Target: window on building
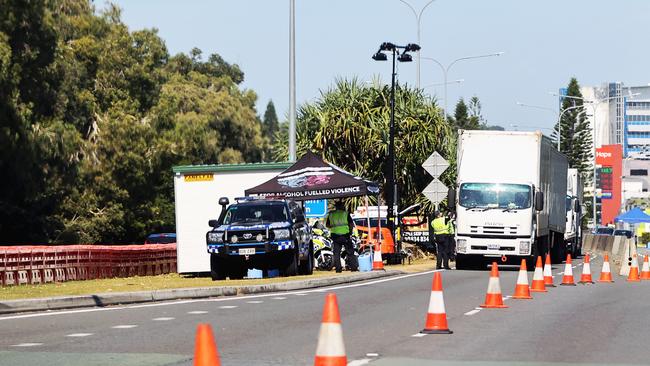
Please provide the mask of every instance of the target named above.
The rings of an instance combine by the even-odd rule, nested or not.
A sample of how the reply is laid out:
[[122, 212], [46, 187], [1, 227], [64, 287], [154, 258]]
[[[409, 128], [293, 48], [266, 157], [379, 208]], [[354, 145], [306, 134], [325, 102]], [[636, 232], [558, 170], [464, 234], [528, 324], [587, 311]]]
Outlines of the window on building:
[[632, 176], [647, 176], [648, 174], [648, 170], [646, 169], [631, 169], [630, 174]]

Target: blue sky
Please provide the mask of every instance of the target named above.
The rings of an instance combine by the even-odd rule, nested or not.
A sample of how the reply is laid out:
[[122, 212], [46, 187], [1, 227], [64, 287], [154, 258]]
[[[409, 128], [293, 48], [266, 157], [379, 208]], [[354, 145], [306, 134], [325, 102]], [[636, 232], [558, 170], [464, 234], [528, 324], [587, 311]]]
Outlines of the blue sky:
[[[552, 112], [516, 106], [516, 101], [557, 108], [557, 99], [547, 93], [566, 85], [573, 75], [581, 85], [599, 85], [605, 81], [621, 81], [628, 85], [647, 85], [650, 80], [648, 69], [650, 57], [647, 36], [650, 13], [650, 0], [553, 0], [535, 1], [513, 0], [436, 0], [424, 13], [421, 24], [422, 56], [432, 57], [445, 64], [461, 57], [504, 51], [503, 56], [458, 62], [449, 72], [448, 80], [464, 79], [464, 83], [448, 85], [450, 110], [460, 96], [468, 99], [476, 94], [482, 102], [484, 115], [489, 123], [507, 127], [514, 124], [525, 130], [552, 126], [554, 118]], [[187, 52], [194, 47], [202, 49], [205, 55], [216, 52], [229, 62], [238, 64], [246, 74], [243, 86], [258, 93], [258, 113], [262, 115], [267, 102], [272, 99], [281, 118], [285, 117], [288, 107], [289, 0], [116, 0], [123, 11], [123, 19], [130, 29], [157, 28], [171, 53]], [[379, 77], [385, 82], [390, 82], [390, 62], [375, 62], [370, 58], [381, 42], [388, 41], [401, 44], [417, 41], [416, 19], [409, 8], [398, 0], [296, 0], [297, 103], [314, 100], [338, 78], [356, 77], [363, 81]], [[421, 85], [440, 83], [444, 77], [438, 65], [422, 60]], [[416, 62], [399, 65], [399, 82], [416, 85]], [[443, 88], [438, 86], [425, 89], [442, 102]], [[419, 10], [429, 0], [406, 0]]]

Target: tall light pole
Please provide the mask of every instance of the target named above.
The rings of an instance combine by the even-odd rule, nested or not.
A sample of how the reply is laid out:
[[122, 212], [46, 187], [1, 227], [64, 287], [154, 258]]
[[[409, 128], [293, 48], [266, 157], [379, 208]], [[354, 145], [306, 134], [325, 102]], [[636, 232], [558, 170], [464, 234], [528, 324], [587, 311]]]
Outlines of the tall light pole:
[[519, 102], [516, 102], [516, 104], [523, 107], [534, 108], [549, 111], [558, 117], [557, 118], [558, 133], [557, 142], [557, 150], [561, 152], [561, 119], [565, 112], [582, 107], [582, 105], [578, 106], [574, 106], [567, 108], [563, 110], [559, 113], [552, 108], [548, 107], [541, 106], [528, 104]]
[[504, 54], [504, 52], [497, 52], [495, 53], [472, 56], [462, 57], [454, 60], [445, 67], [442, 63], [435, 59], [430, 57], [421, 57], [423, 59], [435, 62], [439, 66], [443, 72], [444, 82], [444, 109], [443, 114], [446, 122], [447, 120], [448, 101], [447, 94], [447, 79], [448, 73], [451, 67], [455, 64], [460, 61], [474, 59], [483, 58], [487, 57], [500, 56]]
[[459, 79], [451, 81], [444, 83], [446, 82], [442, 82], [430, 84], [423, 86], [422, 89], [426, 89], [432, 87], [446, 85], [456, 84], [460, 84], [464, 82], [466, 80], [462, 79]]
[[394, 116], [395, 112], [395, 87], [396, 75], [395, 61], [406, 62], [412, 62], [412, 56], [407, 52], [419, 52], [420, 46], [416, 44], [408, 44], [405, 46], [399, 46], [389, 42], [385, 42], [380, 45], [379, 49], [371, 58], [376, 61], [387, 61], [387, 56], [384, 51], [392, 53], [392, 64], [391, 87], [390, 107], [389, 148], [388, 155], [389, 172], [386, 185], [391, 188], [392, 192], [387, 196], [387, 204], [388, 208], [387, 217], [393, 239], [397, 242], [397, 252], [400, 253], [401, 249], [401, 243], [396, 236], [396, 228], [398, 223], [395, 217], [395, 213], [394, 206], [399, 204], [398, 188], [396, 176], [394, 138], [396, 131], [395, 120]]
[[288, 146], [289, 154], [289, 161], [292, 162], [296, 161], [296, 89], [295, 66], [295, 0], [290, 0], [290, 32], [289, 71], [289, 95], [290, 104], [289, 107], [289, 148]]
[[[581, 100], [584, 102], [582, 106], [588, 106], [592, 108], [593, 122], [592, 130], [593, 142], [593, 190], [592, 213], [593, 217], [594, 231], [597, 227], [597, 221], [596, 198], [596, 180], [597, 176], [596, 159], [596, 131], [597, 133], [596, 124], [596, 110], [599, 104], [604, 102], [608, 102], [613, 99], [617, 99], [623, 97], [620, 95], [614, 96], [600, 99], [588, 100], [584, 98], [574, 96], [562, 95], [555, 93], [551, 92], [550, 94], [556, 96], [566, 98]], [[628, 95], [629, 97], [633, 97], [641, 93], [633, 93]]]
[[[424, 12], [427, 7], [432, 4], [436, 0], [430, 0], [418, 13], [416, 10], [411, 4], [404, 0], [399, 0], [411, 9], [416, 19], [417, 25], [417, 44], [420, 45], [421, 43], [421, 19]], [[420, 53], [418, 50], [417, 55], [416, 86], [419, 90], [420, 86]]]

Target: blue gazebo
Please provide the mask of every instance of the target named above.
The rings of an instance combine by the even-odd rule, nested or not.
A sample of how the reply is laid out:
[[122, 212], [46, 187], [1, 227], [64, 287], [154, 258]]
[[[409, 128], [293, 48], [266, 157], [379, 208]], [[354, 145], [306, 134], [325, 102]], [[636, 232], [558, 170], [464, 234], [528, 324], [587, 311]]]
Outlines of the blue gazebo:
[[615, 222], [622, 222], [632, 224], [646, 223], [650, 223], [650, 215], [648, 215], [644, 212], [640, 208], [636, 207], [620, 215], [615, 218]]

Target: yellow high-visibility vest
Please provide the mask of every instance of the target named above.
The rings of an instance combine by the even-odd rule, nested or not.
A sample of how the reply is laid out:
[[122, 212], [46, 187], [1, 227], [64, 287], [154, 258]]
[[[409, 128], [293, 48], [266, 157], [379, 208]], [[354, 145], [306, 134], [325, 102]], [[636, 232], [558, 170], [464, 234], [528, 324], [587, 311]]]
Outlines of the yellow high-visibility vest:
[[449, 234], [449, 228], [447, 224], [445, 223], [445, 219], [444, 217], [440, 217], [433, 220], [432, 225], [434, 232], [435, 235], [440, 235]]
[[350, 233], [350, 229], [348, 223], [348, 214], [346, 211], [338, 210], [334, 210], [329, 214], [328, 218], [330, 226], [330, 230], [332, 234], [345, 235]]

